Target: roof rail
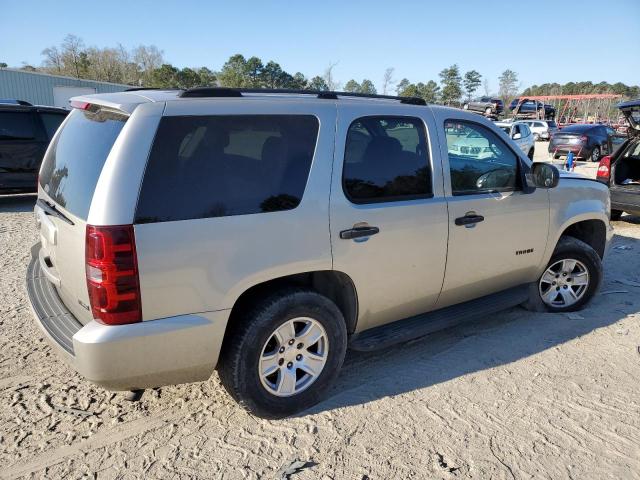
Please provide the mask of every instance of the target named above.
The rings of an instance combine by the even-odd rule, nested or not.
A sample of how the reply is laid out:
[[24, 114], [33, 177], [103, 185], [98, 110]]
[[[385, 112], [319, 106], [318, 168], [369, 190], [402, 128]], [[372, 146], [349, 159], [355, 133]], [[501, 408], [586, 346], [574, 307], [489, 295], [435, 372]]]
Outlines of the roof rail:
[[132, 87], [124, 90], [126, 92], [138, 91], [153, 90], [180, 90], [179, 88], [173, 87], [162, 88], [158, 87]]
[[426, 105], [426, 101], [418, 97], [403, 97], [395, 96], [348, 92], [313, 90], [291, 89], [230, 88], [218, 87], [195, 87], [184, 91], [178, 95], [183, 98], [224, 97], [242, 97], [244, 93], [250, 94], [254, 93], [275, 94], [293, 94], [314, 95], [321, 99], [328, 99], [335, 100], [341, 97], [349, 97], [379, 99], [397, 100], [404, 104], [421, 105]]

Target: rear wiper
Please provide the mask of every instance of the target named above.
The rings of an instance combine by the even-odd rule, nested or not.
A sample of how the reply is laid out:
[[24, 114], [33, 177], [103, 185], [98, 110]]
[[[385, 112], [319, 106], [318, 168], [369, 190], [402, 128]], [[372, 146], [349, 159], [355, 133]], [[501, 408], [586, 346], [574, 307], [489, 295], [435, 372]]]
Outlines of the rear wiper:
[[74, 222], [56, 208], [55, 205], [51, 204], [43, 199], [39, 198], [36, 203], [40, 208], [42, 208], [45, 214], [55, 216], [59, 218], [70, 225], [74, 225]]

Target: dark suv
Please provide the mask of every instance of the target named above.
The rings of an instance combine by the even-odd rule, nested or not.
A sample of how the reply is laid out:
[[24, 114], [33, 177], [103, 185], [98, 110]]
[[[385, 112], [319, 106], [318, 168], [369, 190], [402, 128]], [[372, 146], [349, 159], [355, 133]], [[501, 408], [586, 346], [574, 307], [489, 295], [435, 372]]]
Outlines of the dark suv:
[[516, 98], [510, 103], [509, 107], [513, 114], [516, 114], [515, 110], [520, 102], [520, 107], [517, 113], [520, 116], [530, 118], [548, 119], [549, 120], [555, 118], [556, 110], [552, 105], [535, 100], [524, 98]]
[[498, 98], [494, 98], [486, 96], [464, 102], [463, 109], [472, 111], [476, 112], [480, 112], [486, 115], [498, 115], [503, 112], [504, 104], [502, 100]]
[[28, 193], [37, 191], [37, 176], [45, 152], [50, 140], [68, 113], [65, 109], [51, 107], [35, 106], [23, 101], [0, 100], [0, 194], [7, 193]]

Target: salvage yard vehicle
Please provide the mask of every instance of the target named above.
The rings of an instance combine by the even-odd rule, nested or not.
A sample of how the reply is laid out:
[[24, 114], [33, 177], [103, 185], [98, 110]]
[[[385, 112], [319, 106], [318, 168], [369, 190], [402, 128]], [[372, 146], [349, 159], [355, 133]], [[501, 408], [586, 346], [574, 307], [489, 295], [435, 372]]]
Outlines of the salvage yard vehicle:
[[597, 180], [601, 181], [609, 186], [611, 199], [611, 220], [618, 220], [624, 212], [640, 215], [640, 99], [621, 103], [619, 107], [627, 119], [628, 127], [627, 131], [628, 139], [617, 152], [610, 156], [603, 157], [599, 165], [597, 173]]
[[492, 115], [496, 116], [502, 113], [504, 108], [504, 104], [502, 99], [485, 96], [465, 102], [463, 105], [463, 109], [482, 113], [488, 116]]
[[510, 103], [509, 108], [513, 114], [519, 118], [526, 118], [547, 119], [551, 120], [555, 117], [556, 111], [555, 107], [549, 104], [546, 104], [540, 101], [526, 98], [516, 98]]
[[522, 121], [517, 121], [513, 122], [495, 122], [495, 124], [507, 134], [507, 136], [513, 140], [523, 152], [527, 155], [529, 159], [533, 160], [535, 149], [535, 138], [527, 123]]
[[34, 106], [27, 102], [20, 100], [9, 100], [1, 99], [0, 104], [0, 194], [9, 193], [31, 193], [37, 191], [37, 176], [45, 152], [49, 142], [69, 111], [54, 107]]
[[617, 140], [618, 135], [611, 127], [599, 124], [573, 124], [564, 127], [553, 134], [549, 143], [548, 151], [555, 159], [572, 151], [575, 158], [594, 162], [598, 162], [602, 155], [609, 155], [619, 148], [620, 144]]
[[529, 127], [534, 137], [534, 141], [540, 141], [538, 140], [548, 141], [554, 133], [558, 131], [558, 128], [556, 122], [552, 120], [523, 120]]
[[[57, 350], [84, 378], [111, 390], [132, 390], [208, 379], [216, 366], [225, 389], [243, 406], [261, 417], [284, 417], [316, 404], [336, 380], [347, 349], [375, 350], [522, 304], [535, 311], [564, 312], [581, 309], [594, 295], [602, 281], [602, 259], [611, 234], [607, 186], [572, 173], [560, 174], [552, 164], [532, 163], [516, 144], [486, 118], [458, 109], [426, 105], [422, 99], [329, 92], [198, 88], [180, 91], [145, 90], [75, 97], [74, 109], [54, 137], [42, 166], [35, 213], [41, 234], [26, 276], [27, 289], [36, 322]], [[453, 148], [470, 137], [481, 150]]]

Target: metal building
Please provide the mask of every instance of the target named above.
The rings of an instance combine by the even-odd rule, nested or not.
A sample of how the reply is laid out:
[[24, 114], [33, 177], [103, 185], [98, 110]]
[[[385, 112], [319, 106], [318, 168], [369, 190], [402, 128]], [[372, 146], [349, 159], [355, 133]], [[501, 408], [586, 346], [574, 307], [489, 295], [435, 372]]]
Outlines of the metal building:
[[71, 77], [53, 75], [7, 68], [0, 68], [0, 99], [24, 100], [35, 105], [55, 106], [69, 108], [68, 99], [75, 96], [97, 93], [106, 93], [122, 91], [132, 86], [105, 82], [78, 79]]

